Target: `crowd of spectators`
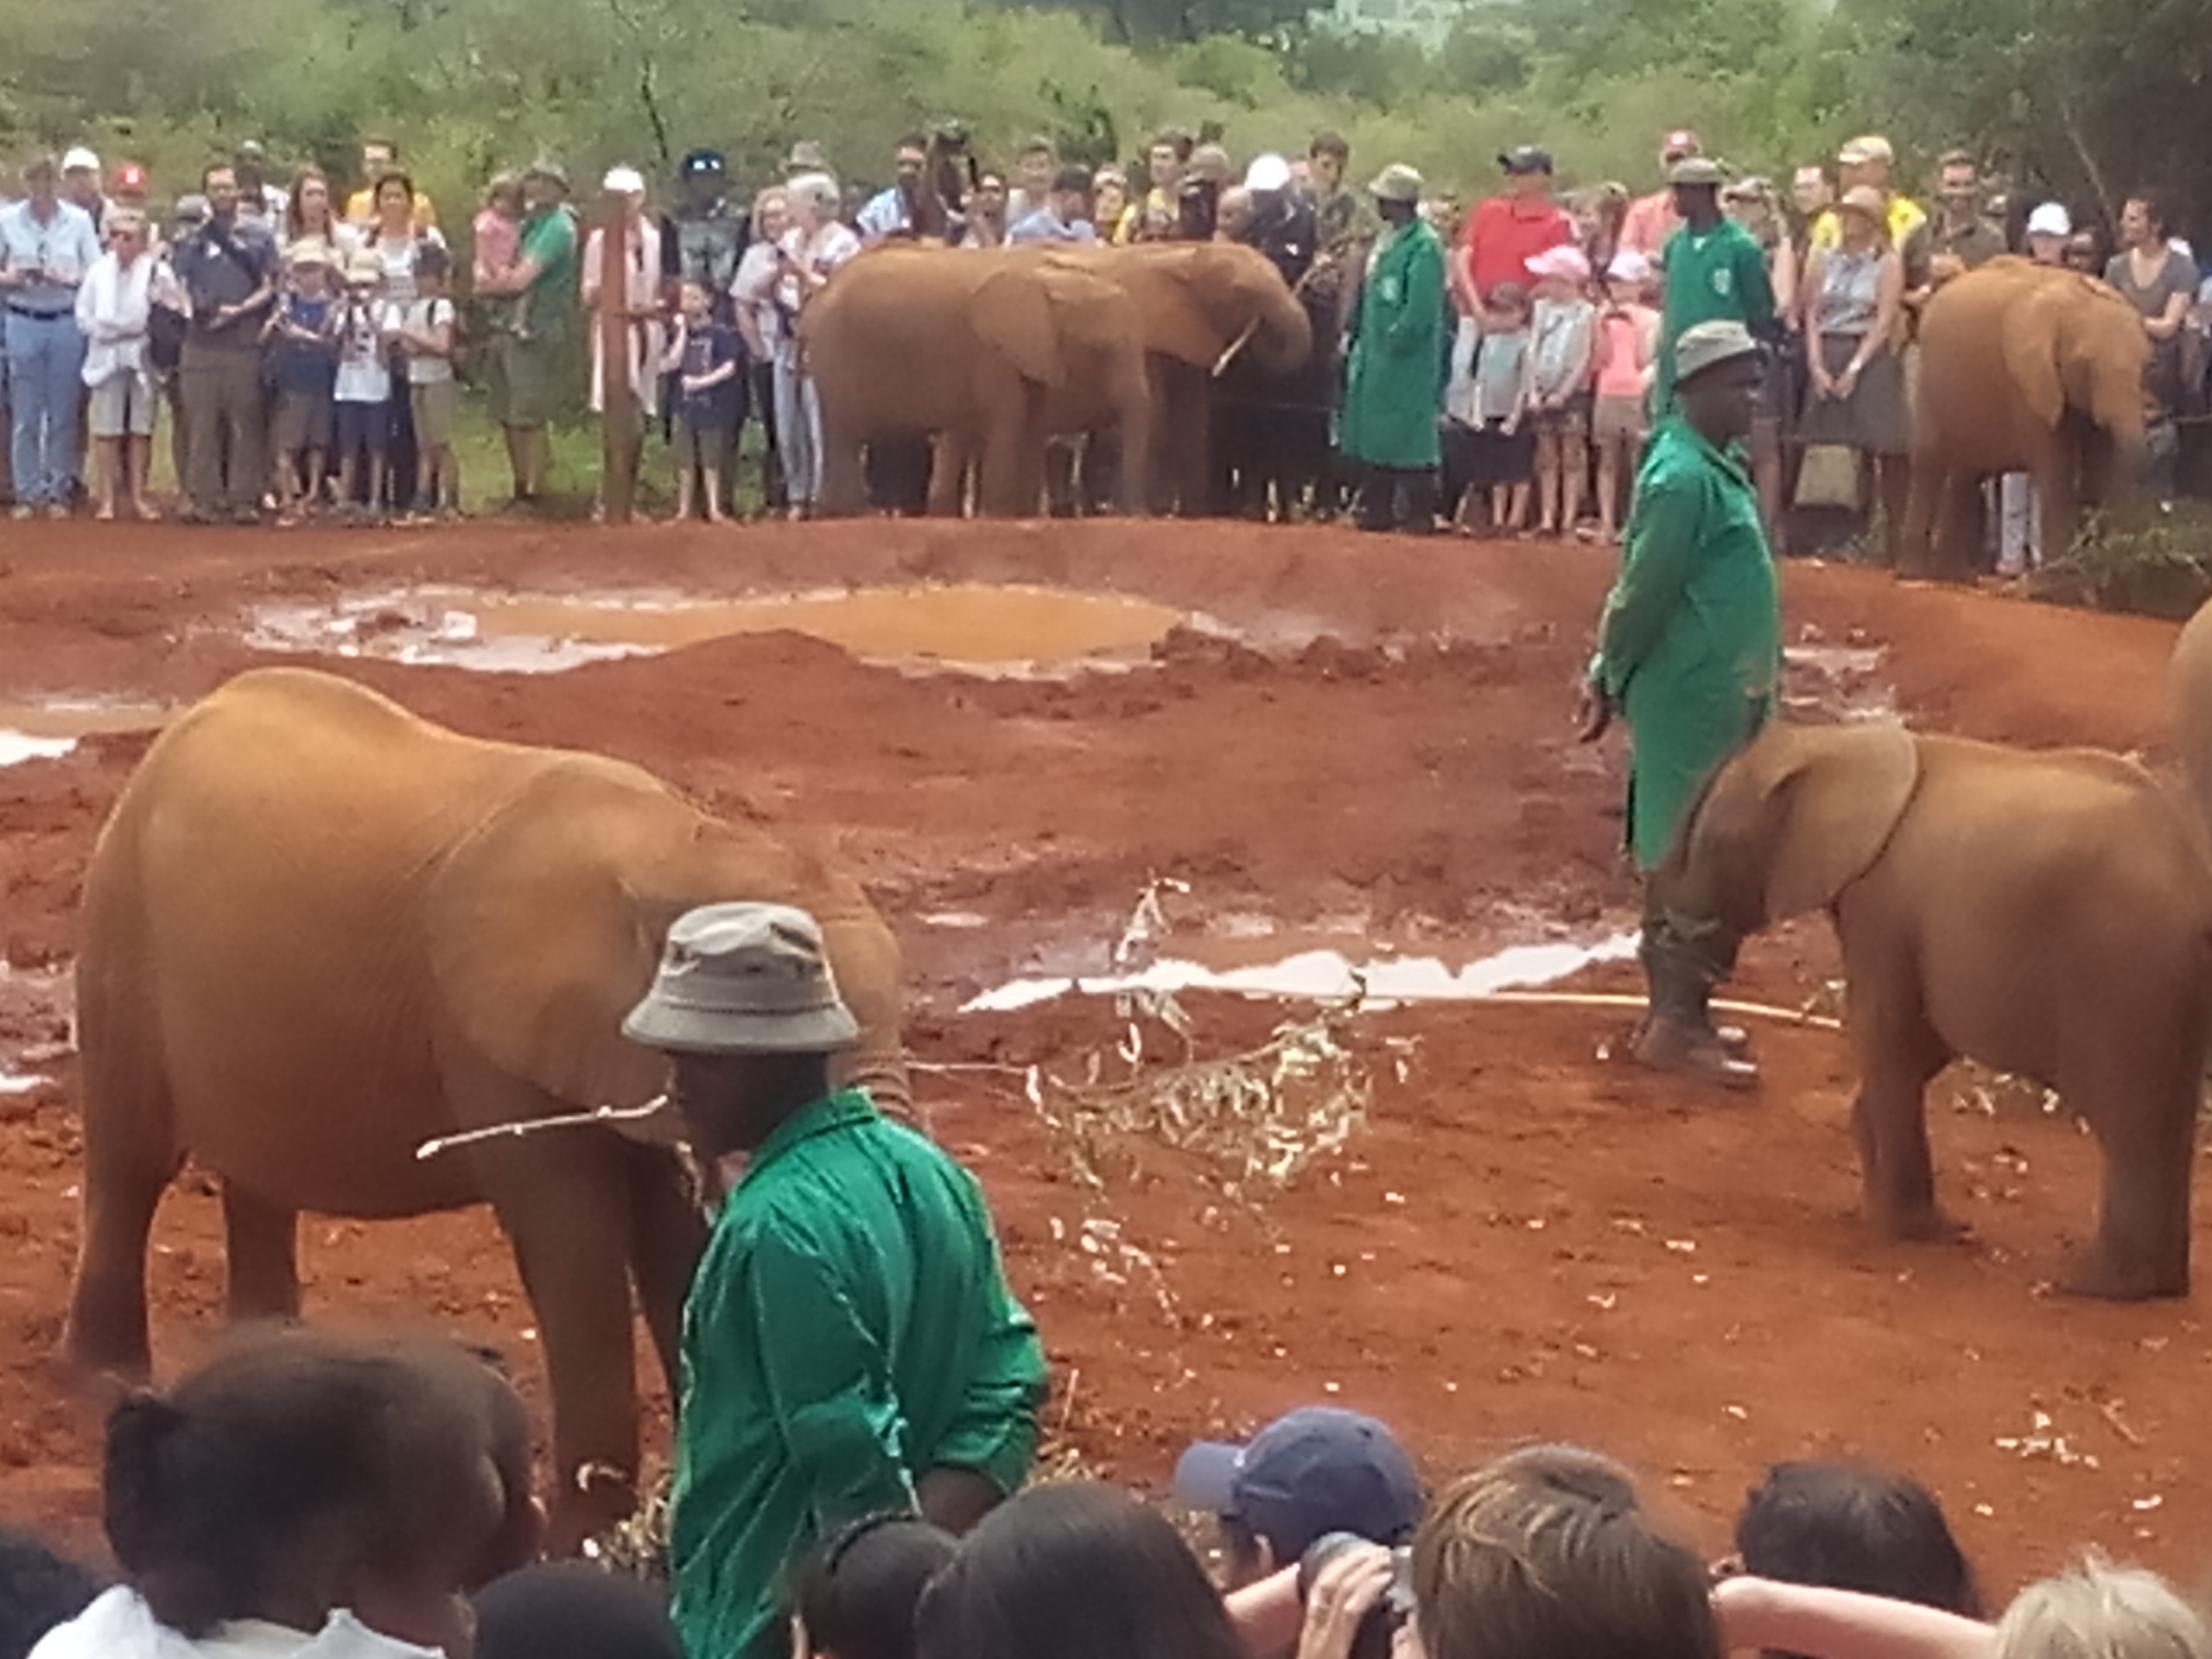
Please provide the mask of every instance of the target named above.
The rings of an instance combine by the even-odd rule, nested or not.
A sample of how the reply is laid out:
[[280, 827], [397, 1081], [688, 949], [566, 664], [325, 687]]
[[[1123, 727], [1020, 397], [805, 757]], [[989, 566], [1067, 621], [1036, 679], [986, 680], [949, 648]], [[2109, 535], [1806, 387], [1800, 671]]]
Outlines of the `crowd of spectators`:
[[[779, 1651], [816, 1659], [1713, 1659], [1745, 1650], [1845, 1659], [2207, 1659], [2212, 1636], [2200, 1611], [2158, 1576], [2088, 1554], [1993, 1607], [1933, 1494], [1909, 1478], [1862, 1465], [1779, 1464], [1745, 1497], [1727, 1554], [1710, 1562], [1645, 1510], [1629, 1469], [1599, 1452], [1567, 1445], [1529, 1445], [1427, 1490], [1388, 1427], [1350, 1410], [1318, 1406], [1291, 1412], [1242, 1444], [1200, 1443], [1185, 1454], [1173, 1491], [1188, 1525], [1122, 1489], [1079, 1478], [1027, 1486], [957, 1535], [908, 1511], [859, 1513], [836, 1523], [776, 1574]], [[528, 1429], [519, 1402], [488, 1359], [435, 1340], [291, 1332], [248, 1337], [173, 1388], [118, 1407], [108, 1430], [102, 1502], [119, 1578], [111, 1586], [26, 1534], [0, 1532], [0, 1659], [173, 1659], [193, 1654], [284, 1659], [728, 1659], [683, 1642], [659, 1586], [588, 1562], [534, 1562], [540, 1514], [526, 1493]]]
[[[657, 213], [644, 175], [617, 167], [601, 184], [621, 199], [630, 346], [623, 427], [632, 461], [655, 427], [665, 436], [683, 515], [730, 516], [743, 429], [759, 423], [765, 510], [803, 513], [819, 485], [820, 414], [797, 346], [796, 319], [838, 268], [874, 241], [920, 237], [962, 248], [1225, 238], [1261, 248], [1292, 283], [1360, 281], [1371, 257], [1395, 264], [1380, 312], [1344, 306], [1336, 389], [1350, 475], [1288, 500], [1224, 486], [1223, 506], [1325, 514], [1362, 486], [1361, 521], [1375, 528], [1465, 527], [1535, 536], [1616, 534], [1633, 460], [1669, 395], [1670, 344], [1700, 321], [1742, 321], [1772, 347], [1751, 458], [1770, 526], [1782, 532], [1791, 505], [1862, 507], [1892, 543], [1904, 508], [1916, 320], [1936, 287], [2006, 251], [2101, 275], [2140, 309], [2152, 346], [2154, 491], [2171, 495], [2174, 419], [2202, 409], [2211, 293], [2153, 192], [2120, 205], [2109, 249], [2091, 218], [1986, 181], [1968, 151], [1940, 157], [1928, 207], [1897, 182], [1891, 145], [1869, 134], [1776, 185], [1725, 168], [1685, 129], [1661, 138], [1657, 189], [1556, 188], [1553, 156], [1533, 144], [1499, 156], [1500, 188], [1463, 209], [1401, 166], [1356, 181], [1344, 141], [1322, 133], [1298, 156], [1262, 152], [1239, 168], [1221, 143], [1163, 131], [1131, 168], [1072, 166], [1041, 136], [999, 170], [952, 127], [901, 139], [880, 189], [843, 186], [820, 144], [795, 143], [777, 181], [741, 201], [717, 151], [686, 154]], [[148, 482], [156, 423], [166, 410], [186, 522], [455, 512], [461, 496], [452, 444], [459, 382], [479, 384], [505, 439], [513, 505], [543, 497], [550, 426], [584, 404], [603, 410], [607, 372], [584, 315], [599, 302], [603, 263], [559, 166], [545, 161], [490, 181], [457, 255], [391, 143], [363, 144], [359, 186], [340, 200], [321, 169], [302, 167], [280, 188], [257, 145], [207, 171], [166, 216], [154, 211], [145, 170], [77, 149], [22, 168], [22, 198], [0, 207], [0, 289], [14, 514], [154, 516]], [[2021, 559], [2031, 505], [2017, 483], [2005, 489], [2002, 559]], [[1425, 352], [1432, 274], [1441, 332], [1433, 387]], [[1434, 231], [1440, 270], [1400, 232], [1414, 223]], [[915, 505], [910, 487], [878, 494], [880, 506]]]

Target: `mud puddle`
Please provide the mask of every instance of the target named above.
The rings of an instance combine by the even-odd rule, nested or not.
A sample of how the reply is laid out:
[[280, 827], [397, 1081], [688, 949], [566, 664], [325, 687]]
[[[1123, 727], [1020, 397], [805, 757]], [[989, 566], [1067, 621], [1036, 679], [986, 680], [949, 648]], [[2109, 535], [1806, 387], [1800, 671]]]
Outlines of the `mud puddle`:
[[1480, 999], [1503, 991], [1540, 988], [1595, 964], [1634, 959], [1638, 939], [1635, 931], [1618, 931], [1592, 938], [1519, 944], [1478, 957], [1396, 950], [1366, 942], [1346, 940], [1284, 952], [1285, 936], [1182, 938], [1143, 965], [1094, 976], [1039, 975], [1008, 979], [967, 1000], [961, 1013], [1018, 1010], [1068, 995], [1098, 995], [1209, 990], [1284, 1001], [1338, 1001], [1360, 995], [1371, 1006]]
[[159, 728], [175, 712], [166, 705], [103, 700], [62, 700], [39, 702], [0, 702], [0, 767], [34, 760], [58, 758], [71, 752], [81, 738], [90, 734], [146, 731]]
[[704, 599], [669, 593], [556, 594], [495, 594], [432, 587], [348, 596], [329, 604], [267, 604], [253, 610], [245, 643], [260, 649], [386, 659], [504, 672], [554, 672], [595, 661], [663, 652], [734, 634], [791, 631], [824, 640], [864, 660], [904, 668], [1013, 676], [1135, 665], [1148, 660], [1153, 645], [1179, 626], [1209, 626], [1173, 608], [1122, 595], [960, 582], [811, 592], [734, 600]]
[[1894, 689], [1885, 675], [1885, 647], [1868, 642], [1830, 643], [1814, 638], [1784, 647], [1782, 701], [1792, 714], [1827, 721], [1851, 722], [1897, 719], [1898, 713]]

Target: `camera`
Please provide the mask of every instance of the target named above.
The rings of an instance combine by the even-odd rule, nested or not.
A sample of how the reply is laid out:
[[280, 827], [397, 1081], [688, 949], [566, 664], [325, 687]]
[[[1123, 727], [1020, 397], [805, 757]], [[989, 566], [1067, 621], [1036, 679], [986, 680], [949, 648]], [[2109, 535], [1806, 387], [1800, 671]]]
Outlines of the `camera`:
[[[1410, 1547], [1401, 1545], [1390, 1548], [1391, 1576], [1388, 1587], [1363, 1617], [1351, 1646], [1351, 1659], [1389, 1659], [1395, 1634], [1414, 1614]], [[1347, 1530], [1324, 1534], [1304, 1551], [1299, 1563], [1298, 1590], [1301, 1604], [1308, 1598], [1316, 1577], [1325, 1566], [1349, 1548], [1373, 1547], [1371, 1541]]]

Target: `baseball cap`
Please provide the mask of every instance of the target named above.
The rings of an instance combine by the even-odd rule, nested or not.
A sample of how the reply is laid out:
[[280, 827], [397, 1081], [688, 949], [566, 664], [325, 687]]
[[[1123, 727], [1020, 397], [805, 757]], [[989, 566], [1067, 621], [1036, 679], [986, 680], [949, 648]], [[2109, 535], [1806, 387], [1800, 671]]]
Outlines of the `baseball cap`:
[[147, 174], [143, 165], [133, 162], [124, 162], [116, 167], [111, 176], [111, 188], [115, 192], [143, 192], [147, 188]]
[[1522, 145], [1498, 154], [1497, 163], [1507, 174], [1523, 175], [1540, 172], [1549, 175], [1554, 169], [1553, 160], [1548, 152], [1536, 146]]
[[1701, 152], [1702, 146], [1696, 134], [1689, 130], [1677, 130], [1667, 133], [1662, 140], [1662, 156], [1663, 160], [1669, 162]]
[[1580, 249], [1571, 244], [1560, 244], [1525, 259], [1524, 266], [1530, 275], [1539, 277], [1556, 277], [1578, 284], [1586, 283], [1592, 275], [1588, 259]]
[[1408, 1541], [1421, 1518], [1424, 1502], [1420, 1479], [1407, 1453], [1385, 1425], [1370, 1416], [1330, 1406], [1296, 1408], [1268, 1425], [1244, 1444], [1203, 1441], [1190, 1446], [1179, 1461], [1173, 1483], [1176, 1498], [1189, 1507], [1236, 1519], [1268, 1542], [1277, 1564], [1294, 1562], [1325, 1532], [1346, 1530], [1386, 1546]]
[[608, 169], [603, 177], [601, 188], [606, 192], [627, 194], [642, 194], [646, 188], [642, 175], [634, 168], [624, 165], [619, 165]]
[[64, 172], [83, 169], [99, 173], [101, 165], [98, 155], [87, 147], [79, 145], [69, 149], [62, 158], [61, 168]]
[[1867, 135], [1852, 139], [1841, 146], [1838, 153], [1838, 161], [1844, 165], [1861, 165], [1873, 163], [1889, 164], [1894, 162], [1894, 151], [1888, 140], [1878, 135]]
[[2063, 237], [2071, 235], [2073, 228], [2069, 211], [2063, 204], [2048, 200], [2033, 209], [2026, 221], [2025, 231], [2030, 235]]
[[679, 165], [680, 175], [686, 178], [704, 174], [727, 172], [727, 163], [723, 153], [711, 148], [698, 148], [691, 150], [683, 156]]

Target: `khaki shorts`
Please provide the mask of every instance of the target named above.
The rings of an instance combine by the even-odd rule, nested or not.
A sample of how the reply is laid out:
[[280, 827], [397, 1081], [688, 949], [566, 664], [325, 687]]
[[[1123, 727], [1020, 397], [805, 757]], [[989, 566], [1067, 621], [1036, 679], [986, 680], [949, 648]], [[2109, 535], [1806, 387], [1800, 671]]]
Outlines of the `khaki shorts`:
[[549, 424], [561, 410], [564, 388], [563, 369], [569, 354], [566, 340], [540, 337], [525, 339], [509, 333], [493, 336], [486, 356], [486, 380], [492, 417], [500, 425], [520, 429], [539, 428]]
[[90, 390], [86, 401], [88, 433], [94, 438], [147, 437], [154, 432], [156, 398], [150, 376], [143, 378], [134, 372], [114, 375]]
[[410, 385], [410, 392], [414, 433], [419, 445], [448, 447], [452, 441], [457, 401], [457, 385], [451, 378]]
[[1599, 443], [1641, 442], [1647, 435], [1648, 423], [1644, 399], [1641, 397], [1601, 396], [1595, 400], [1592, 435]]
[[271, 439], [272, 450], [280, 456], [307, 451], [324, 451], [331, 446], [334, 435], [333, 394], [327, 387], [310, 391], [284, 390], [278, 393]]

